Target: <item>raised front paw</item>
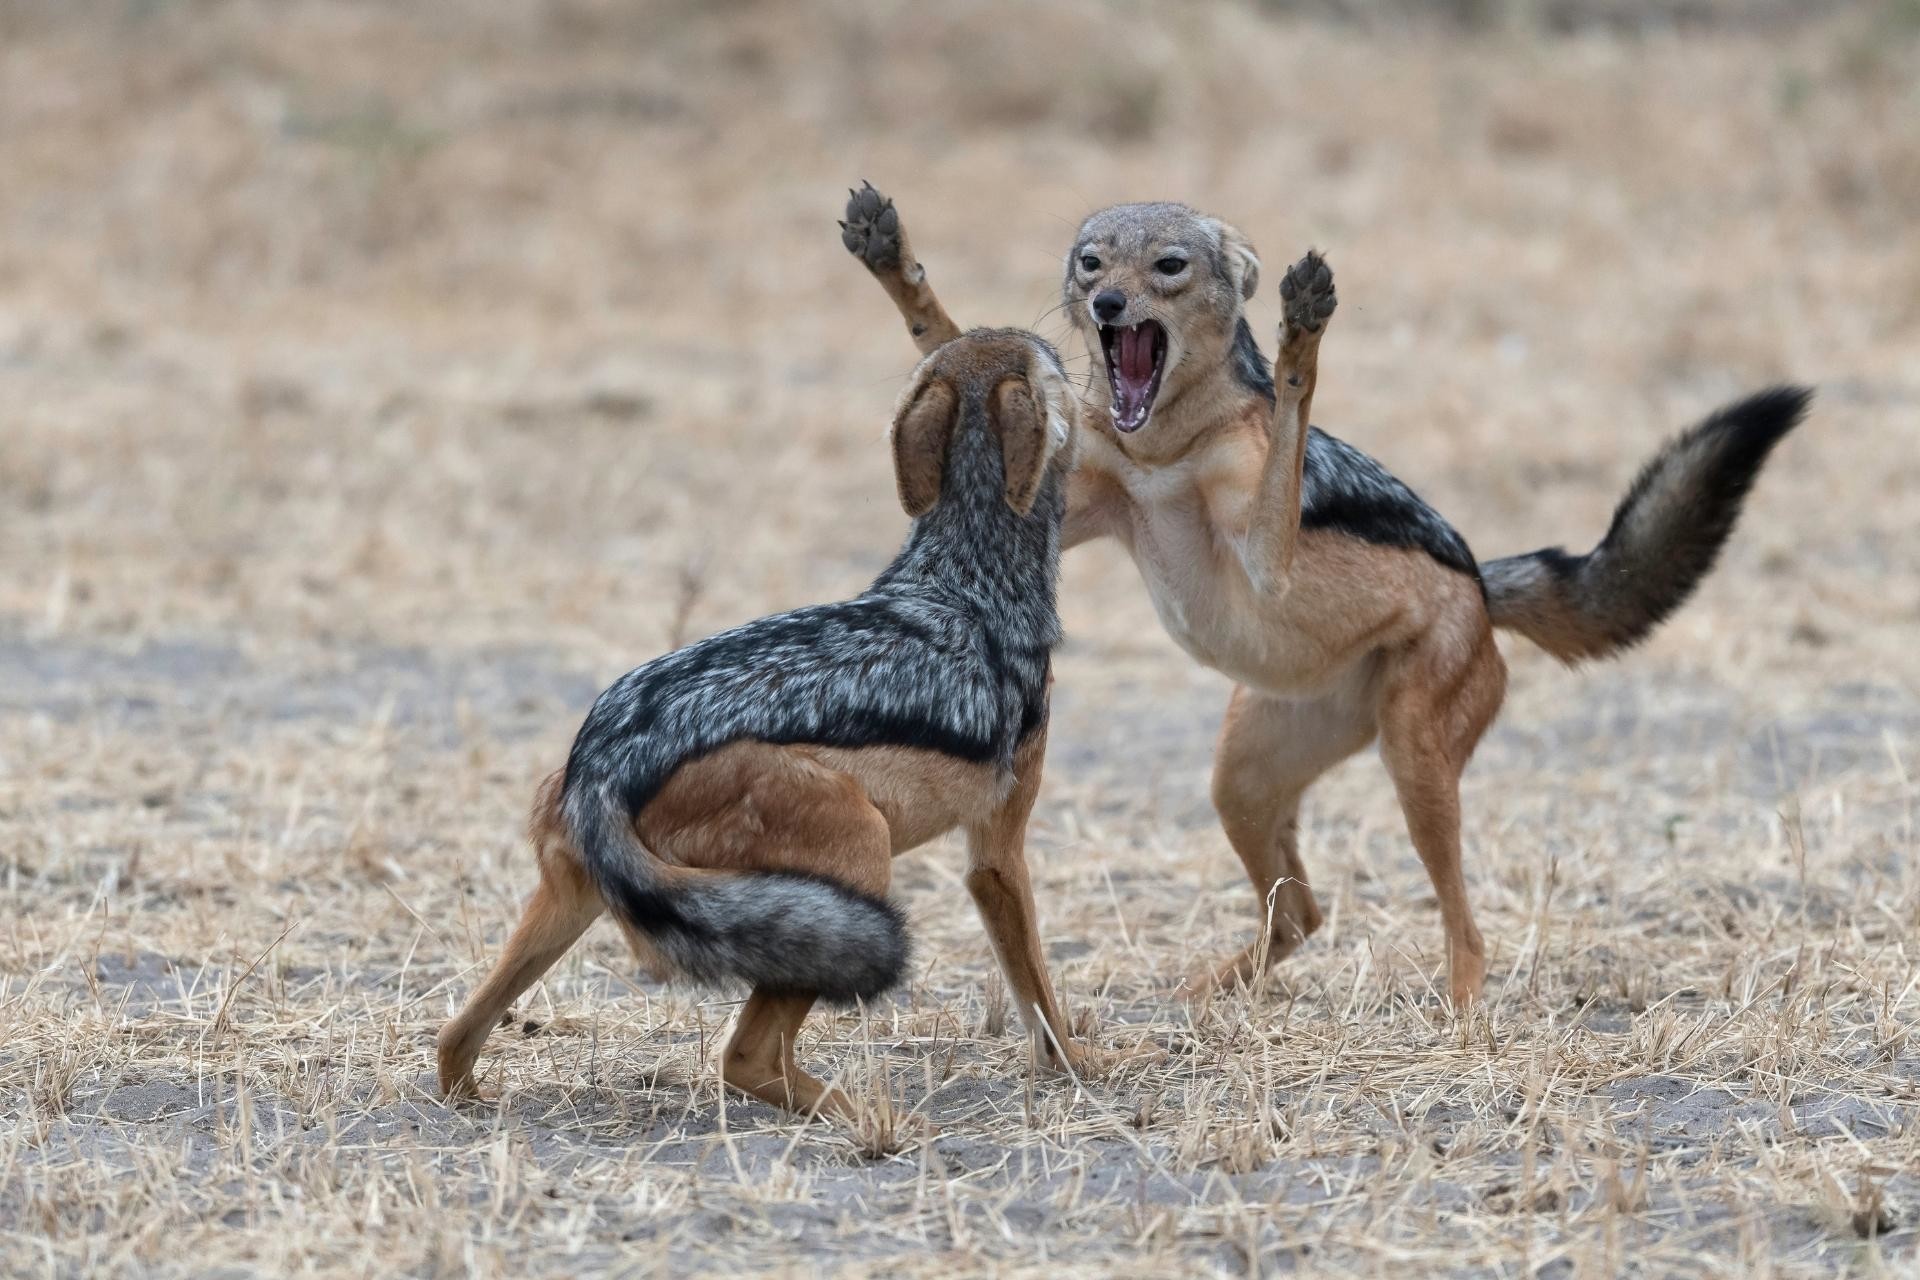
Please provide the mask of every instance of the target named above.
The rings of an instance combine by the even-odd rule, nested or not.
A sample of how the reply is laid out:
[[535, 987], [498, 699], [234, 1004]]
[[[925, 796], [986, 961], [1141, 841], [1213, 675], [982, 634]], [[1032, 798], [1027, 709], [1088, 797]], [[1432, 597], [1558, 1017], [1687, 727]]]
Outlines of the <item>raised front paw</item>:
[[892, 202], [869, 183], [863, 182], [859, 190], [850, 190], [844, 220], [840, 222], [843, 243], [849, 252], [875, 273], [897, 270], [900, 265], [902, 241], [899, 215]]
[[1290, 329], [1316, 334], [1336, 310], [1337, 300], [1331, 269], [1319, 253], [1311, 251], [1289, 269], [1282, 278], [1280, 288], [1285, 326]]

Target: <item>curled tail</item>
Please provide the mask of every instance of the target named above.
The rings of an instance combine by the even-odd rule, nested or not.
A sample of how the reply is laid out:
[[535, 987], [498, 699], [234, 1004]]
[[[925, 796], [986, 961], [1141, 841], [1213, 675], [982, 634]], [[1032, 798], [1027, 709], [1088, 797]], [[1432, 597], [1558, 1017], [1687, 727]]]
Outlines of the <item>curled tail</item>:
[[1494, 626], [1515, 630], [1567, 663], [1608, 656], [1640, 641], [1687, 599], [1713, 564], [1737, 520], [1742, 503], [1771, 450], [1802, 418], [1813, 392], [1801, 387], [1776, 387], [1726, 407], [1668, 442], [1640, 473], [1616, 509], [1610, 527], [1598, 546], [1586, 555], [1571, 555], [1557, 547], [1493, 561], [1481, 566]]
[[613, 785], [569, 780], [562, 811], [588, 871], [607, 903], [626, 923], [646, 936], [676, 968], [697, 982], [716, 985], [738, 983], [778, 993], [813, 994], [838, 1004], [875, 997], [899, 981], [907, 962], [910, 947], [903, 917], [889, 902], [823, 877], [792, 872], [673, 873], [640, 844], [633, 831], [632, 816]]

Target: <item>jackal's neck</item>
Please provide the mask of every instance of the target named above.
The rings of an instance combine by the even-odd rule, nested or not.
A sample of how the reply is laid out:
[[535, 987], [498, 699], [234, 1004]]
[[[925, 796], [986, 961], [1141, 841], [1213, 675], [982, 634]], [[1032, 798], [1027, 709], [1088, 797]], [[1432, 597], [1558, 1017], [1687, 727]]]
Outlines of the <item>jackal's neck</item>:
[[1023, 517], [1006, 503], [1004, 473], [998, 441], [985, 429], [961, 429], [952, 443], [940, 499], [931, 511], [916, 520], [902, 551], [876, 582], [874, 590], [928, 595], [966, 606], [1000, 633], [1001, 642], [1050, 648], [1059, 638], [1056, 591], [1060, 552], [1060, 528], [1065, 506], [1064, 481], [1057, 469], [1049, 468], [1031, 511]]

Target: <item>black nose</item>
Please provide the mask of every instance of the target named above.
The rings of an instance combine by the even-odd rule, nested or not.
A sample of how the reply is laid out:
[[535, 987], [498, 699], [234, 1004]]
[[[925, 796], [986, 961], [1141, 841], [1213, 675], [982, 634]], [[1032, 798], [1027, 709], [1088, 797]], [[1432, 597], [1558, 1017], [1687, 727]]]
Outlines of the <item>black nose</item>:
[[1127, 302], [1125, 295], [1117, 290], [1109, 289], [1098, 294], [1092, 301], [1092, 309], [1100, 321], [1110, 323], [1125, 310]]

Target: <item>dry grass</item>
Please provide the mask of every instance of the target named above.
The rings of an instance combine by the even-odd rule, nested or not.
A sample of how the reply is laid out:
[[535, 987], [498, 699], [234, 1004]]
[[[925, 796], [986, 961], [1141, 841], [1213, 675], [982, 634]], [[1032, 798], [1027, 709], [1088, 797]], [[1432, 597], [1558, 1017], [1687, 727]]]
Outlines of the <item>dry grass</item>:
[[[1474, 34], [1286, 17], [1279, 7], [981, 6], [515, 3], [0, 7], [0, 1272], [160, 1274], [997, 1273], [1911, 1273], [1920, 1221], [1920, 872], [1913, 861], [1919, 744], [1920, 64], [1910, 3], [1720, 26], [1539, 36], [1518, 4]], [[1773, 466], [1719, 575], [1650, 647], [1579, 675], [1515, 648], [1513, 698], [1468, 780], [1471, 893], [1496, 953], [1486, 1008], [1457, 1021], [1436, 1000], [1436, 912], [1377, 763], [1356, 761], [1314, 792], [1306, 843], [1329, 926], [1257, 991], [1185, 1013], [1168, 990], [1191, 965], [1243, 941], [1254, 910], [1205, 803], [1210, 736], [1226, 691], [1163, 640], [1124, 557], [1102, 546], [1069, 559], [1054, 748], [1031, 843], [1057, 980], [1097, 1041], [1169, 1051], [1084, 1083], [1033, 1073], [945, 845], [898, 864], [925, 959], [905, 991], [865, 1016], [817, 1017], [805, 1059], [874, 1104], [851, 1136], [719, 1097], [710, 1054], [730, 1006], [635, 978], [612, 931], [596, 931], [495, 1035], [481, 1066], [500, 1103], [449, 1112], [430, 1093], [431, 1036], [497, 946], [530, 879], [522, 809], [602, 681], [685, 635], [860, 586], [902, 532], [878, 433], [911, 353], [884, 302], [835, 244], [838, 189], [866, 175], [902, 199], [949, 302], [965, 320], [1024, 323], [1045, 312], [1068, 226], [1108, 199], [1171, 194], [1233, 217], [1276, 263], [1314, 242], [1338, 263], [1344, 311], [1323, 356], [1322, 419], [1414, 481], [1488, 554], [1590, 537], [1654, 440], [1739, 390], [1787, 376], [1822, 384], [1816, 417]]]

